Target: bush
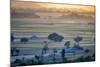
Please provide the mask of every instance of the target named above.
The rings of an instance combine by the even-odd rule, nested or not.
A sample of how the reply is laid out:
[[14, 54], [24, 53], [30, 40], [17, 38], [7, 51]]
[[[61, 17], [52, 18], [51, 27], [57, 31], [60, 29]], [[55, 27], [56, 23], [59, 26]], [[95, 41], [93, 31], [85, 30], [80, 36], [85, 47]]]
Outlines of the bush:
[[22, 60], [18, 59], [17, 58], [14, 62], [14, 64], [21, 64], [22, 62]]
[[79, 36], [78, 36], [77, 37], [73, 39], [77, 42], [79, 42], [83, 40], [83, 38]]
[[89, 53], [90, 51], [91, 50], [87, 49], [86, 48], [85, 53]]
[[65, 42], [64, 46], [67, 48], [69, 48], [70, 44], [70, 41], [66, 41], [68, 42]]
[[88, 56], [84, 58], [86, 59], [84, 60], [88, 61], [92, 61], [93, 60], [91, 56]]
[[60, 42], [65, 38], [62, 36], [57, 34], [57, 33], [53, 33], [49, 35], [48, 38], [49, 39], [56, 42]]
[[20, 41], [24, 43], [29, 41], [28, 40], [27, 38], [21, 38], [21, 40]]

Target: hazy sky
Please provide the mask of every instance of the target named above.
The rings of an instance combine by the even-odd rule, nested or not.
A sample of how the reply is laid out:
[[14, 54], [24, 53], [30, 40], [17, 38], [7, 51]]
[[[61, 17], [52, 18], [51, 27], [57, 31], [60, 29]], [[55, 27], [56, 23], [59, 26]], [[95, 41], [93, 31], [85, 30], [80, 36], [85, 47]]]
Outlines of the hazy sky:
[[20, 1], [16, 1], [12, 0], [11, 5], [12, 13], [11, 11], [12, 17], [13, 19], [13, 17], [18, 18], [37, 18], [41, 17], [42, 18], [46, 17], [59, 18], [73, 19], [78, 20], [78, 19], [82, 20], [86, 20], [86, 21], [88, 20], [90, 22], [94, 22], [95, 16], [95, 6], [91, 6], [79, 5], [63, 4], [46, 3], [33, 2], [29, 1], [28, 2]]

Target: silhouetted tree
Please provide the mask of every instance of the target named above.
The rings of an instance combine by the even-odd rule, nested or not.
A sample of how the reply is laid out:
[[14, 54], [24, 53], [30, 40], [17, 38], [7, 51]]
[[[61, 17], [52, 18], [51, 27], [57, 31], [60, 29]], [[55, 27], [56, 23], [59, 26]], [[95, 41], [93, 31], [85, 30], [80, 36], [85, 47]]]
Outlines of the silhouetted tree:
[[28, 64], [30, 62], [26, 63], [26, 59], [24, 57], [20, 60], [22, 60], [22, 63], [19, 65], [24, 66]]
[[55, 57], [55, 53], [57, 53], [57, 49], [55, 47], [53, 50], [53, 59], [54, 63], [56, 59]]
[[82, 41], [83, 38], [79, 36], [78, 35], [75, 39], [74, 37], [74, 41], [78, 42]]
[[95, 53], [93, 53], [92, 58], [93, 56], [93, 60], [95, 60]]
[[94, 57], [95, 57], [95, 53], [91, 56]]
[[48, 49], [48, 44], [45, 40], [44, 43], [45, 44], [42, 49], [41, 56], [41, 62], [42, 60], [41, 64], [43, 62], [44, 58], [44, 56], [43, 56], [47, 51], [49, 48]]
[[46, 53], [49, 48], [48, 49], [48, 44], [45, 40], [44, 43], [45, 44], [42, 49], [41, 56], [41, 60], [43, 63], [44, 55], [43, 57], [44, 53]]
[[17, 56], [18, 55], [19, 55], [20, 50], [18, 49], [16, 49]]
[[16, 59], [13, 64], [20, 65], [22, 62], [22, 60], [18, 59]]
[[13, 42], [15, 38], [13, 34], [11, 34], [11, 42]]
[[91, 50], [87, 49], [86, 48], [85, 53], [89, 53], [90, 51]]
[[76, 43], [75, 42], [74, 47], [76, 47], [80, 49], [83, 49], [79, 46], [79, 42], [83, 40], [83, 38], [79, 36], [78, 36], [74, 38], [74, 40]]
[[42, 51], [44, 52], [42, 53], [46, 53], [48, 49], [48, 44], [45, 40], [44, 43], [45, 44]]
[[63, 62], [65, 59], [65, 49], [62, 49], [61, 54]]
[[70, 41], [66, 41], [68, 42], [65, 42], [64, 46], [67, 48], [69, 48], [70, 44]]
[[36, 58], [37, 62], [36, 64], [42, 64], [42, 63], [39, 56], [37, 55], [35, 55], [35, 60]]
[[26, 38], [21, 38], [20, 42], [26, 43], [27, 41], [28, 43], [28, 39]]
[[36, 63], [34, 62], [34, 58], [31, 59], [32, 64]]
[[53, 34], [48, 35], [48, 39], [56, 42], [60, 42], [65, 38], [63, 36], [59, 35], [56, 33], [51, 33]]

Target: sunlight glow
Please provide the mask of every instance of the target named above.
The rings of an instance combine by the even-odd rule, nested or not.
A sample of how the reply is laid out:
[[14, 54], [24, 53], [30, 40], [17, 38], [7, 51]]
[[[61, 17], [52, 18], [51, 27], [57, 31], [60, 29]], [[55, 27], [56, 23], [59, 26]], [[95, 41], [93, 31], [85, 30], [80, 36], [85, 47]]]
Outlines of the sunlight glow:
[[63, 3], [76, 4], [89, 5], [95, 5], [95, 0], [17, 0], [20, 1], [30, 1], [41, 2], [45, 2], [58, 3]]

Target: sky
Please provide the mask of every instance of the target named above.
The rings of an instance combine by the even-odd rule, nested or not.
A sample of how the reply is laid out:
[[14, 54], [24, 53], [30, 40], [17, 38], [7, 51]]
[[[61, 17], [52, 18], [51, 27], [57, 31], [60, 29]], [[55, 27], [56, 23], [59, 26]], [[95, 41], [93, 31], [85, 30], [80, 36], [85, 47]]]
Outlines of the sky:
[[[67, 37], [68, 36], [74, 36], [72, 37], [79, 35], [83, 36], [86, 40], [84, 40], [89, 42], [87, 43], [92, 43], [92, 39], [94, 38], [94, 31], [95, 15], [95, 6], [91, 5], [84, 5], [68, 4], [62, 4], [48, 3], [44, 3], [28, 1], [13, 1], [15, 0], [11, 1], [11, 24], [12, 30], [10, 31], [15, 32], [41, 32], [39, 33], [44, 32], [50, 32], [48, 33], [56, 32], [62, 34]], [[70, 24], [68, 23], [80, 23], [78, 24], [74, 24], [76, 25]], [[90, 25], [87, 24], [90, 23]], [[82, 23], [87, 23], [85, 24]], [[45, 33], [44, 35], [46, 36]], [[88, 41], [87, 39], [88, 37]], [[81, 23], [83, 24], [80, 24]], [[92, 23], [94, 24], [91, 24]]]
[[90, 6], [82, 5], [78, 5], [66, 4], [62, 4], [48, 3], [33, 2], [31, 1], [18, 1], [12, 0], [11, 3], [12, 15], [12, 19], [13, 17], [22, 18], [38, 18], [40, 16], [42, 18], [47, 17], [51, 16], [50, 17], [56, 18], [60, 18], [75, 19], [75, 20], [80, 19], [81, 21], [84, 20], [89, 20], [89, 22], [93, 22], [95, 18], [95, 6], [91, 5], [93, 6], [88, 5]]

